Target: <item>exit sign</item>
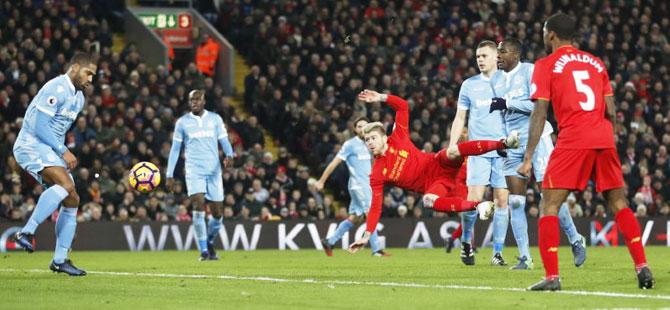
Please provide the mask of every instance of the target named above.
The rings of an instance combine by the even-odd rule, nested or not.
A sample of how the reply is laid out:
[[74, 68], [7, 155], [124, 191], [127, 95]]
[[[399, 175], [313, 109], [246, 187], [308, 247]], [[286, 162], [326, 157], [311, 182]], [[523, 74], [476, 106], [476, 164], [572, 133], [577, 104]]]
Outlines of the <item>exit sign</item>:
[[176, 14], [166, 14], [159, 13], [155, 14], [140, 14], [138, 15], [140, 19], [146, 26], [150, 28], [163, 29], [173, 29], [177, 28], [186, 29], [191, 28], [192, 24], [190, 15], [186, 13]]

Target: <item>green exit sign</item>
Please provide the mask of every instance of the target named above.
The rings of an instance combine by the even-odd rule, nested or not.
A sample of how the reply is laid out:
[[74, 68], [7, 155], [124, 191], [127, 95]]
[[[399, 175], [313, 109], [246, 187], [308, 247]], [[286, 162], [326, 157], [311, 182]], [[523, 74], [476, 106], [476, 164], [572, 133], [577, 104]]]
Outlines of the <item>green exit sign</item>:
[[138, 15], [140, 19], [147, 27], [152, 28], [162, 29], [179, 28], [191, 28], [191, 20], [189, 15], [185, 14], [163, 14], [159, 13], [157, 14], [140, 14]]

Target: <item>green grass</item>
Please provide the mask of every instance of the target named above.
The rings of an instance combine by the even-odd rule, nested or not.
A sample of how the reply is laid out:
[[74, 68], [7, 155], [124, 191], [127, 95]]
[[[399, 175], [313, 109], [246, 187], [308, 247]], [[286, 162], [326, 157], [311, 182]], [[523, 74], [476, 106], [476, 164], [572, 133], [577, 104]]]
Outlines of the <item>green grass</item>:
[[[524, 288], [540, 279], [544, 275], [536, 248], [533, 253], [538, 261], [533, 271], [514, 271], [488, 265], [489, 249], [482, 250], [477, 256], [477, 265], [469, 267], [462, 265], [457, 253], [445, 254], [442, 249], [426, 250], [391, 249], [392, 257], [372, 258], [367, 250], [354, 256], [339, 250], [331, 258], [316, 250], [286, 251], [271, 250], [223, 252], [221, 261], [197, 262], [197, 252], [73, 252], [71, 257], [77, 265], [93, 273], [80, 278], [44, 272], [51, 258], [50, 252], [22, 253], [6, 253], [0, 260], [0, 309], [37, 308], [71, 309], [76, 308], [195, 308], [199, 307], [232, 309], [245, 308], [273, 309], [280, 308], [398, 309], [491, 308], [622, 308], [626, 307], [649, 308], [670, 306], [669, 299], [607, 297], [502, 290], [502, 288]], [[588, 248], [588, 259], [584, 267], [577, 269], [571, 264], [571, 253], [568, 247], [560, 250], [563, 291], [593, 291], [670, 297], [670, 247], [648, 247], [647, 254], [657, 281], [657, 288], [649, 291], [639, 290], [631, 262], [625, 247], [613, 248]], [[268, 277], [296, 280], [287, 282], [215, 278], [220, 275], [245, 277]], [[443, 286], [421, 287], [384, 286], [380, 282], [412, 283]], [[208, 275], [208, 278], [188, 278], [160, 277], [152, 274]], [[489, 286], [494, 290], [446, 288], [446, 285]], [[346, 284], [339, 281], [378, 282], [364, 284]], [[506, 257], [511, 259], [516, 250], [509, 246]], [[118, 275], [96, 272], [144, 273]], [[300, 281], [313, 278], [314, 282]]]

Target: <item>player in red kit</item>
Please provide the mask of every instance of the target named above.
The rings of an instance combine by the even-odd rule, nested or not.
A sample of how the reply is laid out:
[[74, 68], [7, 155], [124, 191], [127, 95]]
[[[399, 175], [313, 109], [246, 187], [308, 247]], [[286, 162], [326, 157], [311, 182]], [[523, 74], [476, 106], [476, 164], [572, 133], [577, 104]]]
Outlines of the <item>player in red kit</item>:
[[614, 141], [615, 107], [613, 93], [606, 68], [601, 59], [571, 46], [571, 39], [576, 33], [576, 20], [561, 12], [548, 18], [543, 29], [545, 47], [551, 49], [550, 55], [536, 62], [531, 85], [531, 99], [535, 101], [536, 106], [531, 115], [528, 144], [525, 152], [524, 161], [518, 172], [526, 177], [530, 174], [532, 156], [541, 136], [549, 104], [553, 104], [559, 130], [557, 144], [550, 157], [543, 183], [543, 197], [541, 204], [543, 215], [539, 222], [539, 247], [545, 270], [545, 278], [527, 289], [531, 290], [561, 290], [558, 268], [559, 222], [556, 211], [572, 190], [584, 190], [591, 176], [596, 181], [596, 191], [604, 193], [635, 264], [639, 285], [643, 289], [653, 288], [654, 280], [648, 267], [640, 235], [640, 227], [625, 198], [623, 176]]
[[369, 90], [365, 90], [359, 94], [358, 99], [368, 103], [384, 102], [396, 111], [395, 126], [392, 134], [387, 137], [384, 125], [379, 122], [370, 123], [364, 129], [365, 142], [375, 158], [370, 177], [370, 184], [373, 194], [371, 206], [364, 235], [349, 247], [349, 252], [354, 253], [367, 244], [371, 233], [375, 230], [381, 214], [384, 184], [391, 184], [412, 191], [423, 193], [423, 206], [442, 212], [459, 212], [477, 209], [482, 219], [487, 219], [493, 211], [493, 202], [466, 201], [465, 170], [463, 166], [463, 156], [478, 155], [491, 151], [519, 147], [519, 134], [514, 134], [501, 141], [489, 140], [481, 140], [465, 142], [434, 153], [425, 153], [416, 148], [410, 139], [409, 127], [409, 107], [407, 102], [397, 96], [382, 94]]

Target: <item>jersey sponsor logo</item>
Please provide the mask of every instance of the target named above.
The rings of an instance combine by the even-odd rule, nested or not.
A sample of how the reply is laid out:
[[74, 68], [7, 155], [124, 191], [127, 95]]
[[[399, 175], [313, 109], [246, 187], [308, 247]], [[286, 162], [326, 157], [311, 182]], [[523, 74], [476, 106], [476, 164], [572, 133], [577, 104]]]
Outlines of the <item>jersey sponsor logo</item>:
[[359, 154], [358, 156], [357, 154], [357, 159], [360, 160], [370, 160], [371, 158], [370, 154]]
[[57, 103], [57, 98], [54, 96], [50, 96], [47, 98], [47, 102], [48, 104], [53, 106], [54, 105]]
[[75, 120], [77, 116], [78, 113], [74, 111], [72, 111], [68, 109], [63, 109], [60, 113], [61, 115], [66, 117], [72, 120]]
[[516, 89], [511, 91], [507, 93], [506, 97], [511, 98], [518, 97], [524, 95], [524, 89], [522, 88], [518, 88]]
[[491, 101], [490, 99], [478, 99], [475, 104], [479, 107], [480, 106], [486, 106], [490, 105]]
[[593, 58], [588, 55], [576, 54], [570, 53], [572, 54], [564, 54], [555, 62], [554, 66], [553, 73], [562, 73], [566, 65], [571, 62], [580, 62], [589, 64], [592, 66], [600, 73], [604, 70], [603, 66], [599, 63], [597, 59]]
[[188, 134], [189, 138], [193, 139], [202, 138], [210, 138], [214, 137], [214, 131], [208, 130], [202, 130], [204, 131], [199, 131], [191, 133]]

